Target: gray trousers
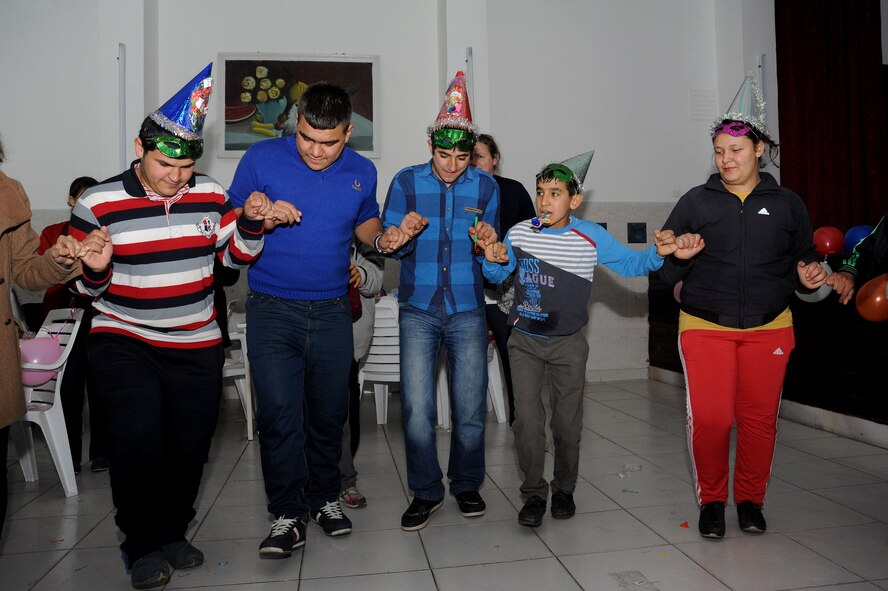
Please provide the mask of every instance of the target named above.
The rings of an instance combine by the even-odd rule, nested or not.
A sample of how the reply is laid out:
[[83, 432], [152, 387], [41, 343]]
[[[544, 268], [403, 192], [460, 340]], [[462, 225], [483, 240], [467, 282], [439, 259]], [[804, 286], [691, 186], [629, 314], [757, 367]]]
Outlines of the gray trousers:
[[580, 443], [583, 420], [583, 392], [585, 380], [585, 369], [589, 346], [582, 331], [567, 336], [544, 338], [535, 337], [513, 329], [508, 344], [515, 400], [515, 420], [513, 427], [519, 464], [525, 478], [520, 488], [522, 500], [527, 501], [532, 495], [547, 499], [549, 485], [543, 477], [546, 451], [545, 411], [542, 388], [547, 377], [550, 388], [550, 402], [552, 413], [550, 424], [554, 440], [554, 477], [551, 485], [554, 492], [573, 493], [577, 481]]

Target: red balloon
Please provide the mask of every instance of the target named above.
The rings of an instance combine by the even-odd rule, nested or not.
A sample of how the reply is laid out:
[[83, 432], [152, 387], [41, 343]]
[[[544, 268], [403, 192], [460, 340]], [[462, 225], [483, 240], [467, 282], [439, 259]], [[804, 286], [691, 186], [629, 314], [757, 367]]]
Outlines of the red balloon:
[[676, 302], [680, 304], [681, 300], [680, 294], [683, 286], [683, 281], [678, 281], [680, 282], [676, 283], [673, 289], [673, 296]]
[[877, 322], [888, 320], [888, 275], [882, 275], [865, 283], [858, 292], [856, 298], [856, 306], [859, 313], [862, 317], [870, 321]]
[[818, 253], [824, 256], [832, 254], [837, 254], [841, 253], [844, 247], [844, 234], [838, 229], [831, 226], [824, 226], [814, 231], [813, 237], [813, 241]]

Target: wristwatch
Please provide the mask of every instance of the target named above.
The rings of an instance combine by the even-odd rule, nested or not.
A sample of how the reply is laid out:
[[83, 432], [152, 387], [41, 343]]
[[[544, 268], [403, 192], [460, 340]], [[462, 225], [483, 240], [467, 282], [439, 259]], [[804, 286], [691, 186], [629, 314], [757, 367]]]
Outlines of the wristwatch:
[[379, 242], [381, 238], [383, 235], [383, 233], [379, 233], [374, 239], [374, 244], [373, 244], [376, 251], [380, 254], [386, 254], [384, 250], [380, 248]]

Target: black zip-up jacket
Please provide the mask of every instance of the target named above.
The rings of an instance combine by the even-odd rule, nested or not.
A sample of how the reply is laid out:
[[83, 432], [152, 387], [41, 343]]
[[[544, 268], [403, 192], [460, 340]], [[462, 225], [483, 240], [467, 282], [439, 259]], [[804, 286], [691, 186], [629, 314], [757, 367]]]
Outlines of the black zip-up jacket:
[[796, 290], [806, 293], [813, 291], [803, 287], [798, 278], [797, 265], [799, 261], [809, 263], [819, 259], [813, 244], [813, 234], [806, 206], [794, 192], [780, 186], [771, 174], [761, 172], [761, 181], [743, 202], [726, 189], [717, 174], [713, 174], [705, 184], [692, 189], [679, 200], [663, 227], [679, 234], [699, 233], [705, 241], [705, 248], [690, 261], [667, 257], [659, 274], [671, 285], [683, 280], [680, 305], [683, 311], [722, 326], [734, 328], [752, 328], [769, 323], [784, 310]]

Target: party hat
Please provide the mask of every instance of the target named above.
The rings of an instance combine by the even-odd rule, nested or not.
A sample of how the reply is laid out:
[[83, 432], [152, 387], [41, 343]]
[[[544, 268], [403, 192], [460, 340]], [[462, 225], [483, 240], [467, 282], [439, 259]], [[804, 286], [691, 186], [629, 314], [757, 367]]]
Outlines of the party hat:
[[429, 135], [433, 135], [437, 131], [444, 129], [458, 129], [477, 135], [479, 131], [477, 127], [473, 122], [469, 102], [466, 84], [466, 77], [463, 71], [458, 71], [449, 86], [445, 94], [443, 103], [436, 119], [427, 129]]
[[571, 169], [581, 188], [585, 179], [592, 159], [594, 155], [594, 150], [574, 156], [560, 163]]
[[210, 76], [212, 64], [211, 63], [157, 110], [148, 116], [157, 124], [179, 137], [190, 141], [202, 139], [202, 130], [208, 106], [209, 97], [212, 91], [212, 80]]
[[765, 103], [758, 84], [752, 72], [746, 74], [744, 80], [729, 107], [726, 113], [717, 118], [709, 128], [713, 138], [720, 133], [728, 133], [735, 136], [747, 133], [748, 129], [744, 130], [742, 126], [729, 126], [723, 125], [723, 121], [738, 121], [748, 125], [761, 135], [768, 136], [766, 125]]

